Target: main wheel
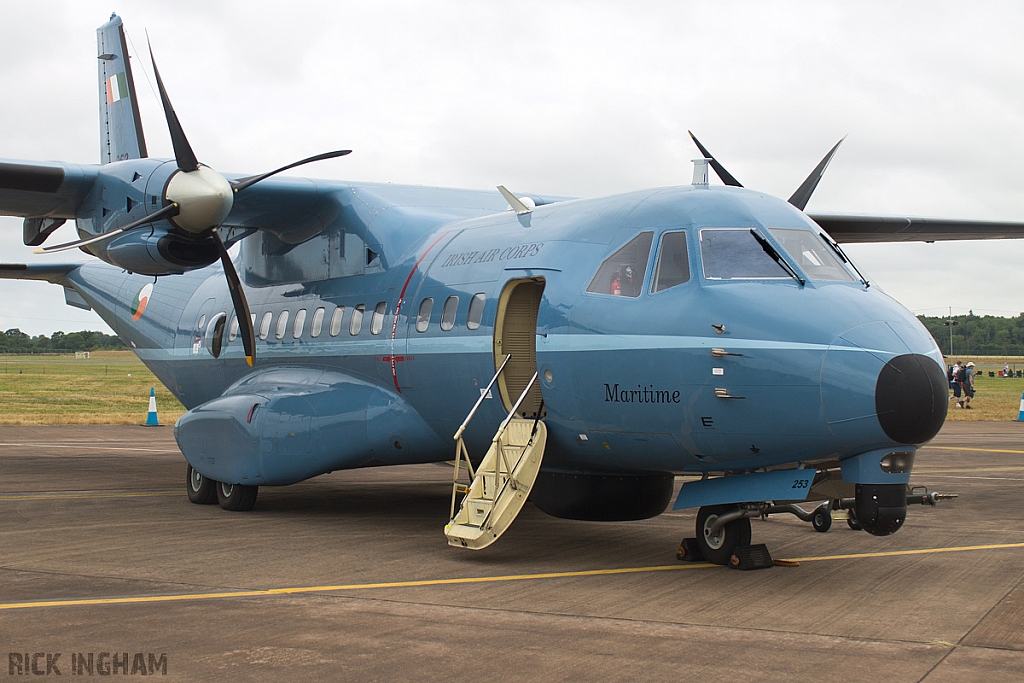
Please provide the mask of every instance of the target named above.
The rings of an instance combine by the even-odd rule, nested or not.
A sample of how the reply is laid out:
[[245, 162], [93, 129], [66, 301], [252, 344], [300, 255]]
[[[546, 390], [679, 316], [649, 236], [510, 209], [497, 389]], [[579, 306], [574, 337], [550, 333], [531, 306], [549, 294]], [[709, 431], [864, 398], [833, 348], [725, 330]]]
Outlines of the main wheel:
[[729, 561], [736, 547], [742, 545], [749, 545], [751, 540], [751, 527], [749, 518], [743, 518], [730, 522], [712, 534], [709, 529], [721, 515], [737, 509], [735, 505], [702, 506], [698, 512], [696, 523], [696, 539], [702, 555], [709, 562], [725, 566]]
[[812, 521], [812, 525], [815, 530], [823, 533], [828, 531], [832, 524], [832, 520], [830, 508], [827, 504], [822, 504], [813, 512]]
[[238, 484], [234, 484], [218, 483], [216, 490], [217, 499], [221, 507], [226, 510], [233, 511], [248, 511], [252, 509], [255, 503], [258, 490], [258, 486], [250, 486]]
[[855, 516], [851, 515], [847, 520], [848, 525], [850, 529], [857, 531], [862, 530], [862, 527], [858, 521]]
[[188, 498], [191, 503], [203, 505], [212, 504], [217, 502], [217, 498], [216, 487], [218, 483], [205, 477], [197, 471], [189, 464], [187, 467], [187, 479], [186, 483]]

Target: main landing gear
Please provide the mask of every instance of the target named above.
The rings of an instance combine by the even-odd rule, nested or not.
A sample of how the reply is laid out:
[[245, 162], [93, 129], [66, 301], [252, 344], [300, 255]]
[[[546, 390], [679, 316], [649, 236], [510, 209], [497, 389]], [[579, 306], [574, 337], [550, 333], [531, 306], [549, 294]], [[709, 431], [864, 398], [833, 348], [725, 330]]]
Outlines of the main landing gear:
[[231, 511], [248, 511], [253, 508], [257, 497], [258, 487], [238, 484], [227, 484], [204, 477], [189, 464], [187, 468], [187, 478], [186, 485], [188, 498], [191, 503], [205, 505], [219, 503], [223, 509]]
[[749, 545], [751, 540], [751, 524], [746, 510], [732, 505], [702, 506], [698, 512], [696, 523], [697, 545], [701, 554], [706, 561], [722, 565], [728, 563], [737, 546]]

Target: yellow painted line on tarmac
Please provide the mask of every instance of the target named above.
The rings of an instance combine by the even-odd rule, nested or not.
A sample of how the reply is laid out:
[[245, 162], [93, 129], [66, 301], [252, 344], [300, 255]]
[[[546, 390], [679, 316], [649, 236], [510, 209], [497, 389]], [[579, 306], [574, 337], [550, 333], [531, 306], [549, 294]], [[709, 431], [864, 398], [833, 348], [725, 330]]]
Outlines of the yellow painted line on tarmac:
[[935, 446], [931, 445], [926, 445], [920, 449], [923, 450], [927, 450], [931, 449], [940, 450], [969, 451], [976, 452], [999, 453], [1024, 454], [1024, 450], [999, 449], [995, 449], [971, 447]]
[[0, 501], [52, 500], [73, 499], [106, 499], [129, 498], [175, 496], [181, 495], [181, 491], [166, 491], [128, 492], [79, 492], [57, 493], [0, 495]]
[[1015, 472], [1024, 471], [1024, 466], [1008, 466], [1004, 467], [984, 467], [962, 468], [944, 468], [918, 467], [914, 468], [914, 473], [920, 474], [925, 473], [929, 474], [934, 473], [985, 473], [1008, 472]]
[[[510, 575], [438, 579], [314, 586], [284, 587], [279, 588], [167, 595], [134, 596], [0, 603], [0, 611], [32, 608], [90, 606], [159, 603], [290, 595], [367, 590], [474, 584], [634, 574], [693, 569], [712, 568], [718, 566], [708, 563], [689, 563], [672, 565], [586, 570]], [[786, 558], [790, 561], [802, 562], [903, 556], [1018, 548], [1024, 548], [1024, 543], [1011, 543], [848, 554], [798, 558]]]
[[969, 546], [963, 546], [893, 551], [884, 551], [868, 553], [862, 553], [794, 558], [787, 558], [793, 561], [804, 562], [851, 559], [906, 556], [987, 550], [1001, 549], [1024, 548], [1024, 542], [1020, 543], [992, 544]]

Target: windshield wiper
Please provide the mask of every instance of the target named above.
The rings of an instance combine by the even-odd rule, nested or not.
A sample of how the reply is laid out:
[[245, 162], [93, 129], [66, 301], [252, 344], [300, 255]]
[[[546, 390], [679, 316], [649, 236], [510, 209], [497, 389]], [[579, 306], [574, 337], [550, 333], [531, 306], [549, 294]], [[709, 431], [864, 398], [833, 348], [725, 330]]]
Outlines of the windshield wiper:
[[763, 251], [768, 255], [802, 286], [806, 283], [788, 263], [785, 259], [784, 260], [772, 245], [754, 229], [750, 229], [750, 233], [760, 245]]
[[846, 255], [839, 245], [823, 233], [819, 233], [819, 235], [841, 260], [844, 263], [849, 265], [855, 272], [863, 284], [866, 288], [870, 287], [869, 281], [864, 277], [857, 267]]

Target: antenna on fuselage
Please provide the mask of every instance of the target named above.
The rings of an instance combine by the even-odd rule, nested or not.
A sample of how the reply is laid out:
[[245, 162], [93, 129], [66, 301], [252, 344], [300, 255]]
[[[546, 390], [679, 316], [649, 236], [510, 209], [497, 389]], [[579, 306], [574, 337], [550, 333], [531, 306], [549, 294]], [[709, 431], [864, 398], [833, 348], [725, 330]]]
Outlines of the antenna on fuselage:
[[712, 160], [709, 158], [692, 159], [694, 165], [693, 174], [692, 185], [699, 186], [707, 186], [709, 182], [708, 166]]
[[521, 199], [517, 197], [502, 185], [496, 187], [509, 204], [512, 210], [518, 215], [522, 215], [531, 213], [536, 204], [530, 197], [525, 197]]

